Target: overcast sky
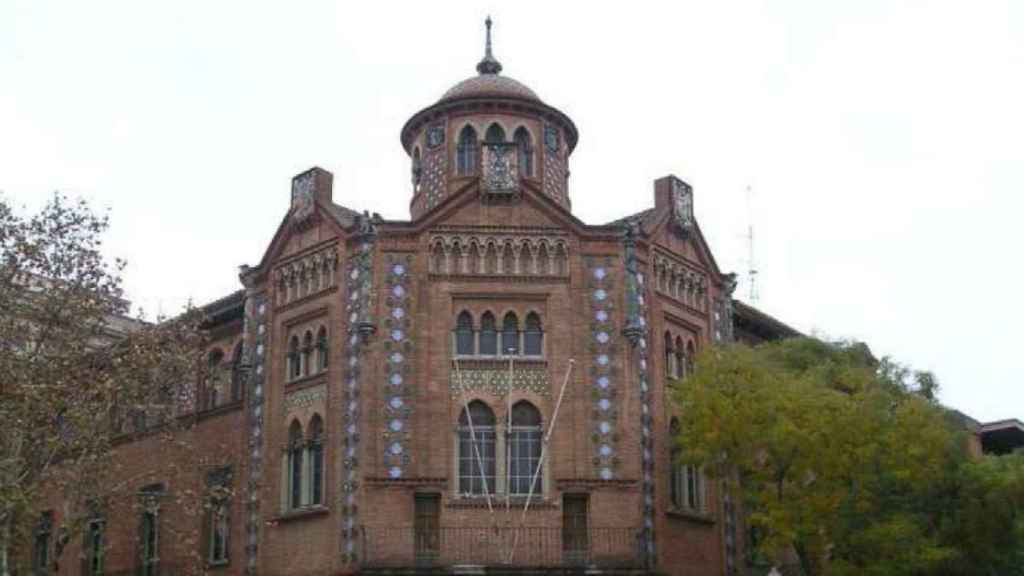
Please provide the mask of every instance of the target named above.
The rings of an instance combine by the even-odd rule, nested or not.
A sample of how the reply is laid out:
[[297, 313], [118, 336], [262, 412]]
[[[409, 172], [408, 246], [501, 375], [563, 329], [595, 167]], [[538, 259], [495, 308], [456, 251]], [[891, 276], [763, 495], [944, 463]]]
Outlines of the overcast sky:
[[1024, 380], [1021, 376], [1024, 271], [1020, 257], [1024, 185], [1024, 1], [705, 2], [414, 2], [93, 1], [1, 0], [0, 5], [0, 191], [33, 210], [55, 189], [83, 197], [112, 213], [109, 254], [128, 258], [127, 295], [149, 313], [178, 311], [189, 298], [202, 303], [238, 289], [237, 265], [257, 262], [288, 206], [290, 176], [317, 164], [335, 173], [335, 201], [396, 219], [408, 217], [409, 171], [398, 137], [405, 120], [473, 71], [482, 54], [484, 16], [495, 18], [495, 54], [511, 75], [574, 119], [581, 136], [571, 163], [570, 191], [576, 214], [588, 223], [602, 223], [653, 205], [652, 180], [672, 172], [694, 185], [697, 216], [722, 269], [744, 272], [748, 267], [746, 227], [753, 222], [760, 308], [803, 331], [867, 341], [874, 351], [938, 374], [944, 401], [982, 420], [1024, 416]]

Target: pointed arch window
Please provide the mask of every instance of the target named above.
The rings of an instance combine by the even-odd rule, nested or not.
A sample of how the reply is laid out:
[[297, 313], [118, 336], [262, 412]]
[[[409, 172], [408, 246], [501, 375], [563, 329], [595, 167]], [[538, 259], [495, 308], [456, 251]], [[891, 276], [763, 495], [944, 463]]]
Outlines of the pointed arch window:
[[675, 362], [673, 343], [671, 335], [669, 332], [665, 332], [664, 339], [664, 366], [665, 376], [669, 378], [674, 378], [675, 376], [674, 366]]
[[288, 370], [288, 376], [290, 380], [298, 379], [301, 375], [301, 362], [299, 350], [299, 340], [297, 336], [292, 336], [289, 343], [287, 360]]
[[310, 422], [308, 447], [309, 461], [309, 505], [314, 506], [321, 506], [324, 500], [323, 495], [323, 476], [324, 472], [323, 449], [323, 423], [319, 415], [315, 414]]
[[533, 176], [533, 151], [531, 138], [528, 131], [522, 127], [518, 127], [514, 134], [514, 139], [517, 149], [519, 173], [523, 176]]
[[505, 130], [497, 123], [492, 123], [488, 128], [485, 135], [485, 144], [500, 144], [505, 143]]
[[321, 326], [318, 331], [316, 349], [317, 347], [317, 369], [319, 373], [327, 369], [329, 361], [329, 350], [327, 332], [325, 327]]
[[413, 152], [412, 163], [412, 182], [415, 190], [419, 188], [422, 176], [422, 171], [421, 154], [419, 148], [415, 148]]
[[694, 371], [694, 367], [695, 355], [696, 354], [694, 342], [692, 340], [687, 343], [685, 366], [685, 370], [687, 375], [691, 375]]
[[310, 374], [312, 365], [313, 343], [313, 337], [312, 332], [307, 331], [304, 336], [301, 357], [301, 376], [307, 376]]
[[[508, 463], [509, 469], [510, 493], [514, 495], [528, 495], [530, 491], [530, 483], [540, 464], [541, 442], [542, 431], [540, 413], [533, 405], [526, 401], [519, 401], [512, 407], [512, 425], [509, 436]], [[532, 490], [534, 494], [540, 494], [540, 475], [537, 475], [537, 482]]]
[[519, 326], [517, 317], [513, 312], [509, 312], [504, 316], [502, 330], [502, 343], [501, 350], [503, 354], [514, 355], [518, 355], [519, 351]]
[[243, 353], [242, 342], [238, 341], [233, 350], [231, 368], [231, 401], [237, 401], [241, 399], [243, 383], [243, 378], [242, 359]]
[[496, 328], [496, 320], [493, 314], [488, 311], [483, 314], [481, 318], [480, 334], [479, 339], [479, 354], [482, 355], [492, 356], [497, 355], [498, 345], [498, 340]]
[[222, 384], [222, 366], [224, 355], [220, 349], [215, 349], [208, 355], [208, 376], [206, 380], [206, 409], [211, 409], [217, 407], [219, 399], [220, 388]]
[[675, 356], [675, 377], [678, 379], [682, 379], [686, 376], [685, 371], [685, 350], [682, 339], [677, 336], [675, 342], [674, 352]]
[[540, 316], [536, 312], [531, 312], [526, 316], [524, 342], [524, 351], [526, 356], [541, 356], [543, 353], [543, 334]]
[[670, 433], [675, 443], [671, 453], [670, 480], [670, 503], [675, 508], [703, 514], [707, 511], [706, 500], [706, 489], [703, 471], [699, 466], [680, 462], [682, 451], [678, 444], [681, 431], [681, 427], [678, 418], [672, 418], [670, 426]]
[[477, 134], [475, 129], [467, 125], [460, 131], [457, 146], [457, 173], [460, 175], [467, 175], [476, 173], [478, 151]]
[[303, 456], [304, 439], [301, 425], [294, 419], [289, 429], [288, 460], [288, 509], [299, 509], [302, 505]]
[[480, 495], [495, 492], [495, 418], [493, 412], [482, 402], [477, 400], [469, 403], [467, 411], [464, 407], [460, 415], [458, 433], [459, 493], [467, 495]]
[[455, 334], [456, 355], [474, 355], [474, 340], [473, 319], [471, 315], [468, 311], [462, 311], [457, 318]]

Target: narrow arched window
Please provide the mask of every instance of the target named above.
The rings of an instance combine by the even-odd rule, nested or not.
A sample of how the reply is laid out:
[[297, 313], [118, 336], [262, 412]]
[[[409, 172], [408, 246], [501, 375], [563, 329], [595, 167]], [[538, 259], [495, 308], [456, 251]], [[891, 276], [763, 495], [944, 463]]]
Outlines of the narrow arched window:
[[289, 428], [288, 461], [288, 507], [294, 509], [302, 507], [303, 450], [304, 439], [301, 426], [297, 420], [293, 420]]
[[238, 341], [233, 350], [231, 368], [231, 401], [237, 401], [241, 399], [243, 383], [242, 354], [243, 350], [241, 341]]
[[206, 409], [210, 409], [215, 408], [218, 404], [221, 385], [222, 387], [222, 365], [224, 354], [219, 348], [211, 351], [208, 357], [208, 375], [206, 381], [205, 391], [206, 395]]
[[[526, 401], [520, 401], [512, 407], [512, 425], [509, 436], [508, 464], [509, 468], [510, 492], [515, 495], [526, 495], [530, 493], [530, 483], [539, 467], [541, 448], [541, 417], [539, 412], [533, 405]], [[533, 493], [537, 495], [540, 491], [540, 474], [533, 488]]]
[[437, 241], [434, 246], [431, 256], [431, 262], [434, 272], [438, 274], [443, 274], [447, 272], [446, 259], [443, 245], [441, 241]]
[[455, 334], [456, 346], [456, 355], [474, 355], [474, 344], [473, 321], [472, 317], [468, 311], [462, 311], [457, 318]]
[[685, 361], [685, 349], [681, 338], [677, 337], [675, 341], [675, 346], [674, 350], [675, 358], [675, 377], [678, 379], [682, 379], [686, 376], [685, 371], [686, 364]]
[[505, 131], [499, 124], [493, 123], [488, 128], [485, 135], [485, 143], [490, 144], [500, 144], [505, 142]]
[[522, 176], [533, 176], [533, 152], [531, 139], [527, 129], [520, 127], [514, 132], [514, 139], [517, 150], [519, 174]]
[[683, 508], [683, 495], [685, 492], [685, 485], [683, 471], [684, 466], [679, 461], [681, 451], [677, 445], [680, 428], [679, 420], [672, 417], [670, 427], [670, 442], [672, 446], [670, 464], [670, 502], [672, 507], [677, 508]]
[[526, 317], [525, 328], [524, 343], [525, 355], [532, 356], [541, 356], [543, 353], [543, 334], [540, 317], [537, 313], [532, 312]]
[[497, 354], [498, 346], [497, 340], [496, 321], [494, 315], [490, 312], [485, 312], [481, 318], [479, 344], [479, 354], [493, 356]]
[[694, 370], [695, 354], [696, 356], [695, 346], [692, 340], [687, 343], [686, 358], [686, 374], [688, 375], [693, 374]]
[[411, 173], [412, 175], [412, 182], [415, 190], [417, 189], [421, 181], [422, 173], [421, 155], [419, 148], [415, 148], [413, 152]]
[[323, 371], [327, 369], [329, 362], [329, 350], [327, 332], [325, 327], [321, 326], [318, 332], [317, 341], [317, 365], [318, 371]]
[[460, 131], [457, 146], [457, 173], [462, 175], [475, 174], [477, 167], [477, 156], [478, 152], [477, 133], [472, 127], [467, 125]]
[[288, 375], [290, 380], [298, 379], [301, 375], [301, 362], [299, 350], [299, 340], [297, 336], [293, 336], [289, 343], [287, 362], [288, 366]]
[[666, 332], [664, 336], [664, 371], [667, 378], [675, 378], [674, 363], [674, 354], [672, 337], [669, 332]]
[[502, 330], [502, 340], [501, 347], [502, 353], [510, 355], [517, 355], [519, 352], [519, 328], [517, 316], [513, 312], [509, 312], [504, 316]]
[[312, 332], [307, 331], [304, 336], [301, 358], [302, 375], [306, 376], [311, 373], [313, 346], [314, 348]]
[[458, 433], [459, 493], [467, 495], [475, 495], [495, 492], [495, 418], [493, 412], [482, 401], [474, 401], [468, 404], [468, 411], [464, 408], [460, 414]]
[[313, 506], [320, 506], [324, 503], [323, 492], [323, 476], [324, 472], [323, 451], [323, 423], [319, 415], [315, 414], [310, 422], [308, 447], [309, 461], [309, 504]]

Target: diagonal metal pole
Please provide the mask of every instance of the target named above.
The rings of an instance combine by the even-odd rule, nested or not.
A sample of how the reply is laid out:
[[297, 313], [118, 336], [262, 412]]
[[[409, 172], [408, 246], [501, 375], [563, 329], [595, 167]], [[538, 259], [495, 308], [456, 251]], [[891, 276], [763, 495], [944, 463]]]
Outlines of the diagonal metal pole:
[[569, 364], [558, 397], [547, 432], [543, 440], [541, 453], [538, 462], [537, 466], [532, 476], [527, 498], [522, 513], [520, 523], [520, 529], [515, 531], [514, 538], [508, 559], [509, 565], [512, 562], [519, 538], [519, 534], [524, 527], [526, 517], [532, 498], [535, 486], [544, 464], [547, 455], [549, 442], [555, 427], [566, 388], [571, 376], [575, 363], [575, 359], [570, 359]]
[[470, 412], [468, 399], [465, 393], [465, 389], [460, 370], [459, 361], [455, 358], [454, 362], [460, 393], [462, 397], [471, 437], [471, 441], [479, 468], [489, 511], [492, 519], [492, 524], [495, 524], [494, 512], [491, 501], [490, 493], [487, 481], [487, 477], [477, 441], [471, 414]]

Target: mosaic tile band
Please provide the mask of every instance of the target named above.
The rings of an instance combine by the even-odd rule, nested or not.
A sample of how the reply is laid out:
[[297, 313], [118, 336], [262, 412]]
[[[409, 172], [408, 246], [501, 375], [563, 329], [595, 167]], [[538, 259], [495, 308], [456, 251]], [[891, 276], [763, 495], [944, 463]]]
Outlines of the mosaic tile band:
[[383, 381], [384, 399], [382, 419], [384, 426], [382, 437], [384, 441], [383, 459], [388, 477], [394, 479], [402, 478], [411, 460], [409, 421], [412, 411], [412, 391], [413, 381], [412, 364], [413, 342], [411, 337], [413, 327], [412, 273], [413, 255], [384, 255], [385, 267], [385, 290], [384, 346], [386, 368]]

